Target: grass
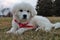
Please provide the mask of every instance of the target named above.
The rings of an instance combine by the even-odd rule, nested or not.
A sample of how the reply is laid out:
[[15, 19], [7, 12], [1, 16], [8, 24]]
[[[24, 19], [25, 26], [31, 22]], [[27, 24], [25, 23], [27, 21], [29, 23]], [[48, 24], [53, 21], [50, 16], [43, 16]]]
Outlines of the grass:
[[[8, 34], [4, 33], [11, 28], [11, 24], [12, 18], [6, 17], [2, 18], [0, 18], [0, 40], [60, 40], [60, 29], [55, 30], [51, 29], [53, 30], [49, 32], [42, 31], [44, 30], [38, 30], [36, 33], [34, 30], [30, 30], [25, 32], [21, 35]], [[60, 22], [60, 17], [48, 17], [49, 19], [52, 23], [59, 22]]]

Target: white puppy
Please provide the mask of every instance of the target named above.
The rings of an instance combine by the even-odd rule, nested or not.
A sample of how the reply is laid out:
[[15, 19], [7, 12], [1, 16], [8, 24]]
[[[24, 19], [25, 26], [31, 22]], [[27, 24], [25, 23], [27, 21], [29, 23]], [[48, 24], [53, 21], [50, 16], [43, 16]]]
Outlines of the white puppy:
[[[60, 24], [59, 26], [60, 23], [55, 24], [52, 24], [46, 17], [40, 16], [36, 16], [37, 13], [34, 7], [27, 3], [18, 3], [20, 4], [15, 4], [13, 7], [11, 11], [13, 15], [12, 26], [12, 28], [8, 31], [6, 32], [8, 33], [21, 34], [26, 31], [32, 29], [37, 28], [36, 31], [39, 29], [45, 30], [46, 31], [50, 31], [52, 27], [59, 25], [57, 26], [60, 27]], [[37, 27], [38, 25], [38, 29]], [[57, 28], [57, 27], [56, 26], [56, 28]]]

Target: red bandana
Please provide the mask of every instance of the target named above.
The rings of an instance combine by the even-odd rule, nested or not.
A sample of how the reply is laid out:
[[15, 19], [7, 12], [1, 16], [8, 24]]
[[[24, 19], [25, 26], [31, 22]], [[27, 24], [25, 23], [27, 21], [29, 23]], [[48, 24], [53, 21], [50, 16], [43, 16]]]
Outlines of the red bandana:
[[20, 28], [34, 28], [34, 27], [30, 25], [26, 25], [28, 24], [28, 22], [24, 24], [20, 23], [19, 24], [17, 20], [13, 20], [19, 25]]

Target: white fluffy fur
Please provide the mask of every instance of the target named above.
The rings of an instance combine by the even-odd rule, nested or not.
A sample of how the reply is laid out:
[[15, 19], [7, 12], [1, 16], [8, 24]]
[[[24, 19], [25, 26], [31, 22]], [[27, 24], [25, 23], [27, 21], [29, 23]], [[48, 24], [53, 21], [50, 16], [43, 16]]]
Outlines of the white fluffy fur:
[[[28, 18], [27, 21], [29, 19], [29, 23], [36, 26], [35, 27], [39, 26], [37, 27], [39, 28], [36, 28], [35, 32], [36, 31], [39, 29], [41, 29], [46, 31], [50, 31], [52, 27], [59, 28], [60, 27], [60, 23], [52, 24], [48, 19], [48, 18], [42, 16], [38, 16], [36, 15], [37, 13], [34, 7], [27, 3], [18, 3], [20, 4], [15, 4], [12, 9], [11, 11], [13, 14], [12, 27], [9, 31], [6, 32], [8, 33], [21, 34], [26, 31], [31, 29], [27, 28], [19, 28], [19, 27], [15, 21], [13, 20], [15, 19], [19, 20], [19, 19], [23, 20], [22, 19], [21, 14], [22, 16], [21, 12], [17, 11], [20, 10], [20, 9], [25, 10], [23, 13], [24, 15], [26, 13]], [[30, 11], [30, 15], [32, 16], [31, 19], [29, 15], [28, 17], [28, 12], [27, 14], [26, 10], [28, 10]], [[18, 15], [19, 17], [19, 18], [15, 16]], [[18, 27], [18, 31], [17, 29]], [[24, 22], [23, 21], [23, 23], [24, 23]], [[20, 18], [20, 17], [21, 17], [21, 18]]]

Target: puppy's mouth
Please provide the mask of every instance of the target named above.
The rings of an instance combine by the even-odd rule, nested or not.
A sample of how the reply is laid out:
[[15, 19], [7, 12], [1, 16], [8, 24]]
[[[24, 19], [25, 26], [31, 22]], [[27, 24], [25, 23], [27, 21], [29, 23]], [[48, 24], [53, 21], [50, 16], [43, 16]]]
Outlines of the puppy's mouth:
[[18, 16], [17, 14], [17, 19], [21, 22], [25, 22], [29, 20], [31, 18], [28, 18], [28, 15], [24, 14], [25, 15], [23, 15]]

